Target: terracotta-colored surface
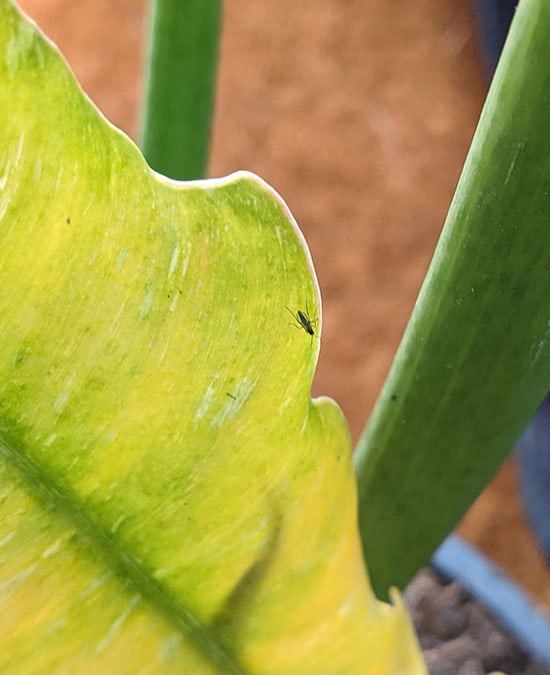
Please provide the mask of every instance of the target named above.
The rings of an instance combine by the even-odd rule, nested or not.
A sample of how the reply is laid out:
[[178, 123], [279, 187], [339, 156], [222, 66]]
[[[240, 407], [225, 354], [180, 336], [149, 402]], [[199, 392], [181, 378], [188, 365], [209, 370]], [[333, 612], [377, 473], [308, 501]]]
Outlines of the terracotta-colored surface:
[[[307, 237], [318, 272], [324, 300], [323, 348], [313, 392], [332, 395], [344, 408], [355, 440], [359, 434], [387, 372], [433, 251], [486, 91], [467, 3], [454, 0], [411, 0], [402, 3], [383, 0], [277, 0], [226, 0], [225, 27], [210, 174], [220, 175], [243, 168], [258, 172], [283, 194]], [[112, 121], [135, 137], [141, 81], [143, 0], [76, 2], [69, 0], [21, 0], [21, 4], [63, 49], [86, 91]], [[463, 521], [459, 531], [487, 552], [550, 607], [550, 576], [535, 548], [520, 511], [513, 467], [508, 464]]]

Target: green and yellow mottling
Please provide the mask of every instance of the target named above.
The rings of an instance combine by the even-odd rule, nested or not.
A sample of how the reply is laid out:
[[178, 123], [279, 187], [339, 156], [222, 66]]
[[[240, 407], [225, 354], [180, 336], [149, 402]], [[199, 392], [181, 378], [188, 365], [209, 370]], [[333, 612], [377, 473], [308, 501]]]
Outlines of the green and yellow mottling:
[[392, 607], [374, 599], [364, 569], [356, 526], [357, 499], [347, 426], [337, 406], [329, 399], [310, 401], [310, 387], [320, 339], [292, 326], [285, 307], [320, 309], [318, 289], [306, 247], [284, 204], [268, 186], [251, 174], [239, 173], [226, 179], [181, 185], [153, 173], [130, 140], [107, 123], [81, 92], [62, 57], [7, 0], [0, 0], [0, 439], [2, 445], [0, 481], [0, 670], [4, 673], [54, 672], [332, 674], [425, 672], [408, 619], [398, 599]]

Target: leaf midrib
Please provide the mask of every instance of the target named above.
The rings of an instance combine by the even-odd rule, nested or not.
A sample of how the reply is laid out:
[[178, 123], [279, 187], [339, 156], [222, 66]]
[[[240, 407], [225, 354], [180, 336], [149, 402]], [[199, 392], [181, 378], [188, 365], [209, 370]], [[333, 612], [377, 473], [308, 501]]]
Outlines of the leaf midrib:
[[189, 609], [169, 596], [158, 583], [135, 559], [129, 552], [125, 551], [112, 534], [94, 521], [75, 497], [59, 487], [54, 479], [22, 453], [15, 450], [16, 444], [6, 440], [4, 433], [0, 441], [0, 452], [21, 475], [26, 489], [42, 504], [54, 505], [56, 514], [70, 522], [78, 533], [89, 543], [89, 548], [95, 552], [101, 551], [101, 558], [119, 576], [128, 581], [143, 598], [174, 625], [177, 630], [184, 633], [223, 675], [247, 675], [248, 671], [243, 668], [228, 648], [222, 644], [214, 631], [201, 623]]

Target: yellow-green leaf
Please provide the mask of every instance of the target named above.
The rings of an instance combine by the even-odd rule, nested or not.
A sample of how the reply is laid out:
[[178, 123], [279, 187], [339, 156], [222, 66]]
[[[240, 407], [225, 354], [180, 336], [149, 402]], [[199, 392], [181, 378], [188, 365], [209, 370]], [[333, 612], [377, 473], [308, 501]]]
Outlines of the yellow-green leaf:
[[[309, 392], [319, 347], [320, 309], [318, 290], [306, 246], [284, 203], [262, 180], [243, 172], [222, 180], [179, 184], [154, 174], [128, 138], [110, 126], [82, 94], [62, 58], [8, 0], [0, 0], [0, 434], [2, 446], [0, 477], [0, 672], [5, 673], [81, 672], [154, 673], [423, 673], [424, 669], [410, 625], [398, 598], [393, 607], [375, 600], [364, 571], [356, 525], [357, 502], [348, 431], [338, 407], [327, 399], [311, 402]], [[309, 315], [314, 335], [305, 330]]]

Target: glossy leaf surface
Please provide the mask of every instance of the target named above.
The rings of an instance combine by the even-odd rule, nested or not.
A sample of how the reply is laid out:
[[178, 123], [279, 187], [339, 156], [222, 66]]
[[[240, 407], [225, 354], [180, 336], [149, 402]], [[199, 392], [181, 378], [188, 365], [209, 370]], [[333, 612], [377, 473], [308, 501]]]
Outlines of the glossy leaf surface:
[[[152, 173], [133, 144], [105, 121], [80, 91], [61, 56], [7, 0], [0, 0], [0, 437], [2, 443], [0, 521], [1, 672], [100, 672], [285, 673], [424, 673], [407, 617], [397, 599], [395, 608], [375, 600], [365, 575], [356, 524], [356, 493], [347, 427], [337, 406], [327, 399], [311, 402], [309, 390], [319, 348], [320, 306], [309, 254], [285, 205], [267, 185], [248, 173], [221, 180], [181, 185]], [[285, 305], [295, 312], [310, 309], [315, 335], [293, 324]]]

